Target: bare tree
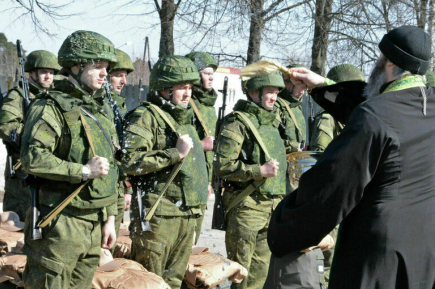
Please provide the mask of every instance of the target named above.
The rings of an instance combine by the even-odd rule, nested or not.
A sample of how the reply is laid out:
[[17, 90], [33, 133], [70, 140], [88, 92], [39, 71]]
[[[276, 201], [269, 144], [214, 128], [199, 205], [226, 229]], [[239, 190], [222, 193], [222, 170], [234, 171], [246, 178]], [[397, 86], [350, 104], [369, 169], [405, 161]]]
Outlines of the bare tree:
[[329, 41], [328, 42], [329, 33], [332, 21], [332, 8], [333, 0], [317, 0], [315, 4], [316, 9], [315, 15], [313, 16], [315, 24], [313, 41], [312, 52], [312, 61], [311, 70], [321, 75], [325, 75], [325, 66]]
[[51, 1], [35, 0], [11, 0], [14, 5], [10, 10], [19, 14], [15, 21], [17, 20], [30, 18], [35, 31], [37, 34], [41, 33], [46, 35], [50, 37], [53, 37], [57, 35], [51, 27], [54, 25], [55, 28], [59, 28], [59, 21], [64, 20], [68, 18], [76, 15], [77, 14], [65, 13], [61, 13], [61, 11], [69, 7], [73, 1], [68, 2], [64, 4], [55, 4]]

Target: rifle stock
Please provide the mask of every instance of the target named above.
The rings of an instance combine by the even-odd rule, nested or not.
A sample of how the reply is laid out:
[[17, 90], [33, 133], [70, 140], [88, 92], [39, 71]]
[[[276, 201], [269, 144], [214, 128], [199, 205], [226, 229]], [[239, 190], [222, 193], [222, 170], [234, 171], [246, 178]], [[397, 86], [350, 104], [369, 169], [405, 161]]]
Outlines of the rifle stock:
[[[225, 214], [223, 206], [222, 197], [223, 190], [220, 178], [215, 174], [213, 174], [212, 179], [212, 184], [215, 196], [215, 200], [213, 213], [212, 224], [212, 229], [222, 230], [226, 230], [225, 218]], [[227, 98], [228, 90], [228, 77], [224, 77], [224, 86], [222, 92], [223, 99], [222, 101], [222, 105], [219, 109], [218, 118], [216, 125], [215, 135], [217, 137], [220, 131], [220, 128], [223, 122], [225, 115], [226, 102]], [[216, 148], [216, 145], [213, 146]]]

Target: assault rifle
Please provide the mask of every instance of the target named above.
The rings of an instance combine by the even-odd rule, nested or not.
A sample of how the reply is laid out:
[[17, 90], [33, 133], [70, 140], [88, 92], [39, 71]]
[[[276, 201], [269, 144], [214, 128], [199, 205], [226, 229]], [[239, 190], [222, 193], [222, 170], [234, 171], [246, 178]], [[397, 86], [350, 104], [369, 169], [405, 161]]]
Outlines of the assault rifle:
[[[123, 143], [123, 120], [119, 112], [119, 108], [116, 103], [113, 99], [111, 93], [111, 87], [108, 82], [106, 77], [103, 83], [106, 95], [108, 98], [114, 114], [115, 126], [119, 141], [119, 144], [122, 145]], [[121, 152], [118, 148], [116, 154], [116, 159], [120, 160], [120, 156]]]
[[[24, 181], [30, 187], [31, 195], [32, 210], [31, 219], [32, 228], [31, 239], [34, 240], [42, 239], [42, 232], [41, 228], [37, 225], [40, 212], [39, 207], [39, 190], [37, 184], [37, 178], [32, 175], [27, 175]], [[23, 119], [25, 123], [26, 118], [31, 102], [30, 97], [29, 84], [25, 76], [25, 69], [24, 67], [27, 60], [24, 55], [23, 48], [20, 40], [17, 40], [16, 47], [17, 45], [17, 53], [19, 60], [21, 76], [21, 82], [23, 93]]]
[[[223, 206], [222, 197], [222, 188], [221, 179], [214, 174], [213, 173], [212, 180], [212, 184], [215, 195], [215, 200], [213, 213], [212, 224], [212, 229], [222, 230], [226, 230], [225, 218], [225, 214]], [[219, 134], [221, 125], [222, 125], [225, 115], [226, 102], [227, 98], [228, 90], [228, 77], [224, 77], [224, 86], [222, 92], [223, 99], [222, 100], [222, 105], [219, 109], [218, 115], [218, 119], [216, 123], [216, 128], [215, 133], [216, 137]], [[216, 145], [214, 145], [214, 150], [216, 149]]]

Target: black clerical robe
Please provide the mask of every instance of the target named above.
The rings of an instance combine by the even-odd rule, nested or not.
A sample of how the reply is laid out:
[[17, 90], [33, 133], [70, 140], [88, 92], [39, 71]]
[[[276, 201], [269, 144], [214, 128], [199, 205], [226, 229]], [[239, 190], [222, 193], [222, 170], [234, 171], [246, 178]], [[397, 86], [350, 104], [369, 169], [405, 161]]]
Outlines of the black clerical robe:
[[274, 211], [268, 231], [268, 244], [273, 254], [278, 257], [316, 245], [337, 225], [341, 225], [331, 272], [330, 289], [343, 288], [382, 288], [433, 288], [435, 277], [435, 96], [433, 88], [423, 88], [427, 96], [427, 116], [423, 115], [423, 98], [419, 86], [408, 89], [381, 94], [363, 103], [356, 108], [342, 133], [332, 141], [317, 164], [301, 177], [298, 189], [286, 197]]

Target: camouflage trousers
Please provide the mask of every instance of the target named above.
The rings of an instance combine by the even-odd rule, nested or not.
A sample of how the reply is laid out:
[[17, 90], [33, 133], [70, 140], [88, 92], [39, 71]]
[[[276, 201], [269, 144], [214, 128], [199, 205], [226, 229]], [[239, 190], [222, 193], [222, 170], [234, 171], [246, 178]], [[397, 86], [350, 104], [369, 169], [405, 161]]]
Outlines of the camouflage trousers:
[[148, 270], [160, 276], [169, 284], [171, 288], [180, 288], [186, 271], [187, 265], [192, 250], [193, 238], [196, 225], [196, 218], [193, 216], [155, 216], [149, 221], [153, 231], [139, 232], [137, 228], [131, 230], [132, 245], [131, 250], [131, 259], [140, 263]]
[[[71, 288], [90, 288], [96, 267], [99, 266], [101, 242], [101, 221], [90, 221], [77, 218], [67, 214], [61, 213], [52, 220], [49, 225], [42, 229], [43, 239], [37, 240], [31, 240], [31, 229], [30, 216], [31, 210], [28, 210], [24, 231], [25, 235], [25, 244], [23, 251], [27, 256], [27, 263], [23, 275], [24, 286], [29, 289], [42, 288], [52, 289]], [[52, 208], [41, 206], [41, 211], [42, 215], [46, 215]]]
[[207, 205], [200, 205], [200, 210], [201, 208], [202, 215], [196, 219], [195, 236], [195, 245], [196, 245], [199, 239], [201, 233], [203, 221], [204, 221], [205, 213], [206, 208], [207, 210]]
[[248, 270], [248, 277], [239, 284], [232, 283], [231, 289], [240, 288], [263, 288], [267, 275], [271, 254], [267, 242], [267, 232], [272, 210], [269, 212], [259, 211], [246, 206], [239, 206], [230, 211], [226, 217], [227, 223], [225, 241], [228, 258], [239, 263]]
[[23, 185], [23, 180], [20, 178], [10, 178], [9, 176], [5, 176], [5, 191], [3, 203], [3, 211], [13, 211], [17, 213], [22, 221], [25, 221], [26, 214], [27, 210], [31, 205], [31, 197], [30, 188]]

